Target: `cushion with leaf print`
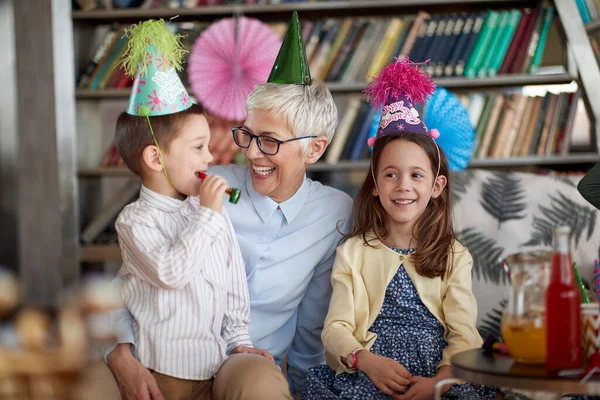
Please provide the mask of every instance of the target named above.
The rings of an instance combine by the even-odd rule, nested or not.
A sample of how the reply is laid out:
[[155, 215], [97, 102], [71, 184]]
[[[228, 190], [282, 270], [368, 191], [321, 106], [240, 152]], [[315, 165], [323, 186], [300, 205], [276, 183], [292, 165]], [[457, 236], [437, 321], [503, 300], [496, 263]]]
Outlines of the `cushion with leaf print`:
[[451, 179], [455, 231], [460, 242], [468, 248], [474, 259], [473, 274], [473, 291], [478, 303], [478, 328], [483, 339], [490, 333], [500, 336], [500, 318], [505, 305], [509, 287], [508, 279], [498, 263], [498, 258], [514, 253], [535, 248], [551, 249], [552, 227], [556, 225], [567, 225], [571, 227], [573, 260], [577, 263], [582, 279], [589, 285], [593, 280], [593, 261], [599, 257], [600, 230], [597, 226], [598, 211], [583, 199], [575, 186], [582, 176], [556, 176], [527, 173], [512, 173], [481, 170], [466, 170], [453, 173]]

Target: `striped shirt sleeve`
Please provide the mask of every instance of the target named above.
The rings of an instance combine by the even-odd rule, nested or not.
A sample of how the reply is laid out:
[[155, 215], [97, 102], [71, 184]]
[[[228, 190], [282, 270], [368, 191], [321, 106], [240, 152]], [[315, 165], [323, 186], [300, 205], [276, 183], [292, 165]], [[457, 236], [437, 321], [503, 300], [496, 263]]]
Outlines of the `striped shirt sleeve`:
[[167, 289], [180, 289], [186, 286], [196, 275], [205, 263], [201, 262], [210, 254], [207, 250], [214, 243], [216, 238], [227, 228], [227, 223], [223, 215], [205, 207], [200, 207], [187, 226], [175, 241], [164, 235], [154, 221], [142, 218], [133, 211], [129, 212], [122, 212], [115, 225], [119, 238], [124, 264], [140, 279], [156, 287]]
[[224, 318], [221, 335], [227, 344], [227, 353], [237, 346], [254, 347], [250, 338], [248, 326], [250, 321], [250, 303], [246, 277], [245, 267], [240, 249], [234, 233], [233, 227], [228, 217], [226, 217], [229, 231], [229, 255], [228, 260], [231, 283], [227, 298], [227, 307]]

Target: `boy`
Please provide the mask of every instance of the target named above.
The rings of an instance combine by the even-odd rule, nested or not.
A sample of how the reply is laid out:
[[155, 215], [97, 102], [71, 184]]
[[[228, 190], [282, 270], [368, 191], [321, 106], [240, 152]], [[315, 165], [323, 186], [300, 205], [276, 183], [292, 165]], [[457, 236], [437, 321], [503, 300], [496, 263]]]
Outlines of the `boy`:
[[[203, 107], [191, 103], [173, 68], [162, 69], [151, 61], [160, 59], [164, 63], [166, 58], [160, 46], [172, 36], [161, 21], [149, 21], [131, 27], [129, 49], [140, 49], [139, 43], [150, 43], [141, 55], [128, 53], [128, 62], [137, 66], [129, 106], [118, 118], [115, 137], [116, 146], [128, 168], [143, 179], [139, 199], [125, 208], [118, 217], [116, 227], [124, 263], [118, 275], [125, 280], [121, 291], [124, 303], [133, 315], [137, 357], [153, 374], [166, 399], [210, 399], [213, 378], [230, 353], [256, 353], [273, 360], [268, 351], [253, 349], [248, 330], [249, 315], [249, 300], [244, 266], [239, 247], [230, 221], [223, 207], [223, 197], [227, 184], [221, 176], [209, 175], [202, 181], [195, 176], [196, 171], [205, 171], [213, 158], [208, 149], [210, 133]], [[138, 32], [159, 32], [165, 36], [160, 40], [142, 35]], [[175, 61], [168, 59], [167, 66], [178, 65]]]

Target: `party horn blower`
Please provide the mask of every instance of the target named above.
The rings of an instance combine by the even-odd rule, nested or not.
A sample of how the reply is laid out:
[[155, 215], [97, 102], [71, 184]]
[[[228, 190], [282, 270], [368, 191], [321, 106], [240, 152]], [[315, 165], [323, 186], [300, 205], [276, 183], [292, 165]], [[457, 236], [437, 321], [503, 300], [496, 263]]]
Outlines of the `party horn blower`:
[[589, 297], [585, 288], [585, 286], [582, 280], [577, 268], [576, 263], [573, 263], [573, 268], [575, 280], [575, 282], [580, 292], [581, 302], [581, 304], [589, 304], [590, 302]]
[[[238, 201], [241, 193], [240, 189], [236, 188], [228, 188], [224, 191], [229, 195], [229, 202], [233, 204], [237, 204]], [[205, 173], [197, 171], [196, 174], [197, 177], [204, 180], [205, 179], [207, 175]]]

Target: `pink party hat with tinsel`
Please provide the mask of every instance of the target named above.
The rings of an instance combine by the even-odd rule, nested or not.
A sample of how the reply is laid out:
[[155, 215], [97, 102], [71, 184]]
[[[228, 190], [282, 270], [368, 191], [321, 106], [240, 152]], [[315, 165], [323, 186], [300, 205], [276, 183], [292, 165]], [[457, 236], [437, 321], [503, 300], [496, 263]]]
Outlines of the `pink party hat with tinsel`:
[[382, 112], [376, 136], [369, 138], [368, 144], [372, 147], [377, 139], [381, 137], [407, 132], [425, 134], [435, 139], [439, 134], [436, 129], [429, 131], [420, 116], [416, 108], [435, 92], [435, 85], [429, 76], [419, 70], [421, 63], [413, 63], [406, 57], [397, 59], [382, 70], [379, 75], [370, 82], [364, 92], [368, 94], [371, 105], [378, 108], [382, 107]]

